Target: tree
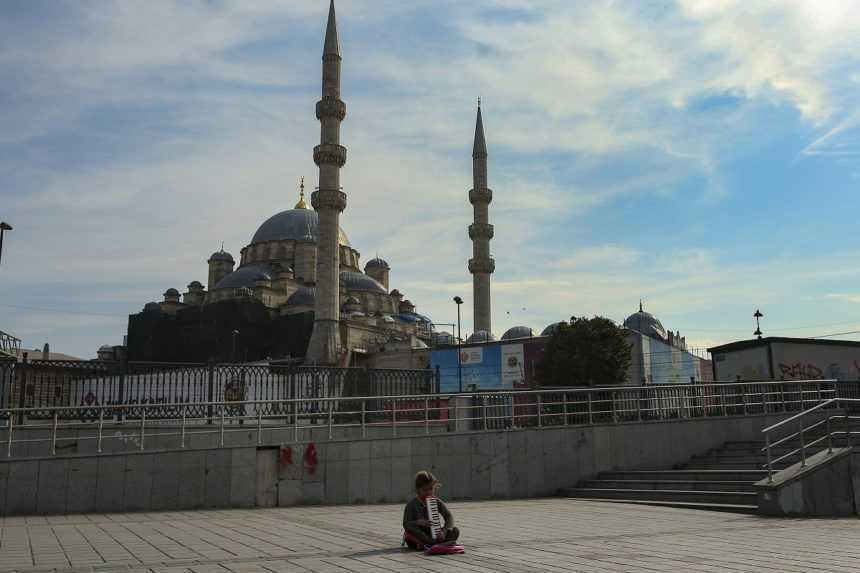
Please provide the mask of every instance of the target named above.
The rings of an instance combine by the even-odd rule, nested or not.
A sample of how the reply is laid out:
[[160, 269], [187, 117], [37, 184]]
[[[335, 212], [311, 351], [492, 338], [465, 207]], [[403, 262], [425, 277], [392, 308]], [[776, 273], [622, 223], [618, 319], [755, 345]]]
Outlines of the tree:
[[631, 359], [631, 345], [626, 342], [618, 326], [609, 319], [598, 316], [590, 319], [572, 317], [570, 323], [561, 323], [548, 342], [543, 357], [537, 367], [538, 378], [541, 384], [547, 386], [599, 386], [620, 384], [626, 381]]

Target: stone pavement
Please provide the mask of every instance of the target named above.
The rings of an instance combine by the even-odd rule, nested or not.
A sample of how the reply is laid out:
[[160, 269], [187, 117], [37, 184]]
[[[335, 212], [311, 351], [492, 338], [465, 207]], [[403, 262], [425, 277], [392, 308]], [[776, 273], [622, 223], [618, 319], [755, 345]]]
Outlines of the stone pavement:
[[772, 571], [786, 572], [857, 571], [860, 566], [860, 519], [778, 520], [738, 514], [560, 499], [450, 503], [467, 547], [466, 555], [429, 557], [398, 549], [402, 506], [384, 505], [124, 514], [0, 519], [0, 571], [68, 571], [189, 573], [368, 572], [528, 572], [535, 571], [568, 572], [735, 572]]

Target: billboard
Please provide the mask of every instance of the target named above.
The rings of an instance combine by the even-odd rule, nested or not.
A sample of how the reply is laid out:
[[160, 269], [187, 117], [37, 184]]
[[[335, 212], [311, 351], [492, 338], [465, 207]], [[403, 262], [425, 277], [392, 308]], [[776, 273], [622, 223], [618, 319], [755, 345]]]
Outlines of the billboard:
[[439, 367], [440, 375], [440, 392], [445, 393], [459, 392], [460, 388], [460, 369], [462, 369], [462, 390], [468, 390], [472, 385], [479, 390], [503, 389], [501, 361], [501, 347], [497, 345], [487, 345], [478, 347], [465, 347], [460, 350], [460, 361], [458, 365], [458, 348], [454, 347], [448, 348], [436, 349], [431, 352], [431, 368]]

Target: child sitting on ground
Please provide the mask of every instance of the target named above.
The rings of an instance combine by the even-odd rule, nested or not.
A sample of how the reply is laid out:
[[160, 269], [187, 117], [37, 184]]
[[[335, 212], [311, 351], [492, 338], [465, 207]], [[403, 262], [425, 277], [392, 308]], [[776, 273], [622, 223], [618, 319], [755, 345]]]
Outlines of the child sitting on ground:
[[415, 477], [415, 485], [416, 497], [406, 504], [403, 518], [404, 540], [411, 549], [424, 549], [440, 543], [454, 545], [459, 536], [459, 531], [454, 525], [454, 518], [442, 500], [438, 500], [438, 509], [444, 523], [438, 538], [434, 539], [431, 534], [431, 524], [428, 518], [426, 503], [427, 497], [434, 496], [436, 491], [441, 485], [430, 471], [419, 471]]

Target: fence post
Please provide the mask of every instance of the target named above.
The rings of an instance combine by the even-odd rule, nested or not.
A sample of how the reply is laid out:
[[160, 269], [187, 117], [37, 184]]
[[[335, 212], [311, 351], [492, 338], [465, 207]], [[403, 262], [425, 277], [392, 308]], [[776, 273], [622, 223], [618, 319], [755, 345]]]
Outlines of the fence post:
[[[119, 365], [119, 371], [118, 394], [117, 398], [119, 406], [125, 404], [125, 389], [127, 368], [128, 364], [127, 357], [124, 352]], [[117, 422], [122, 422], [123, 420], [124, 408], [120, 407], [117, 412]]]
[[21, 409], [18, 414], [17, 424], [20, 426], [24, 425], [25, 416], [23, 410], [26, 405], [25, 397], [28, 362], [28, 353], [23, 353], [22, 361], [17, 365], [16, 369], [19, 375], [18, 385], [19, 387], [18, 408]]
[[437, 364], [435, 368], [435, 373], [434, 377], [435, 387], [434, 393], [439, 394], [441, 390], [441, 378], [440, 365]]
[[208, 371], [207, 404], [207, 422], [209, 425], [213, 424], [213, 418], [214, 410], [213, 412], [214, 390], [215, 364], [214, 360], [211, 357], [208, 363]]
[[537, 398], [536, 402], [537, 406], [537, 424], [539, 428], [542, 427], [542, 403], [541, 394], [537, 394]]
[[800, 445], [801, 463], [801, 467], [806, 467], [805, 442], [804, 432], [805, 432], [803, 420], [802, 416], [798, 419], [799, 423], [799, 433]]

